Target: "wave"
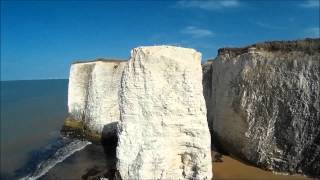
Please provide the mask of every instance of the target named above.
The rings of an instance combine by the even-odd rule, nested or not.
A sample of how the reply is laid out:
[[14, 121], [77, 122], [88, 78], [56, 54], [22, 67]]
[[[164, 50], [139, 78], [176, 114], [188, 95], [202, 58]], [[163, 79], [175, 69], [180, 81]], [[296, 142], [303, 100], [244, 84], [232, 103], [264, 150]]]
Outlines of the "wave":
[[[39, 151], [35, 152], [32, 154], [30, 159], [24, 167], [16, 172], [16, 173], [20, 174], [21, 179], [20, 177], [20, 180], [35, 180], [46, 174], [47, 172], [57, 164], [63, 161], [74, 153], [81, 150], [91, 143], [87, 141], [83, 141], [74, 139], [72, 140], [68, 138], [59, 138], [58, 140], [47, 146]], [[23, 173], [25, 175], [21, 176]]]

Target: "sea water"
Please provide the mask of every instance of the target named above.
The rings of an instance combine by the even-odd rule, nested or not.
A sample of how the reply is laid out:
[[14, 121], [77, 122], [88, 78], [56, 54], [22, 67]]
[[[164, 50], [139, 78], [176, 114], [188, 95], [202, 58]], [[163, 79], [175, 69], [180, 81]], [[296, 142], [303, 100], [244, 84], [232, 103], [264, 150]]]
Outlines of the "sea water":
[[1, 173], [1, 179], [16, 179], [20, 178], [27, 179], [36, 179], [44, 174], [58, 163], [62, 161], [73, 153], [83, 148], [90, 143], [81, 141], [68, 139], [60, 137], [60, 132], [63, 122], [67, 115], [67, 92], [68, 80], [30, 80], [26, 81], [1, 81]]

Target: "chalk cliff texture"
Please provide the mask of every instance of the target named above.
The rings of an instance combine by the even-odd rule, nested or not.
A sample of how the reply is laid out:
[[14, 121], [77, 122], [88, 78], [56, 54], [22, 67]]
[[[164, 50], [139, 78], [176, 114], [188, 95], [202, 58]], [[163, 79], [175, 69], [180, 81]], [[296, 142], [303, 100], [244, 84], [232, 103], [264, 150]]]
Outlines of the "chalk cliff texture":
[[83, 128], [84, 133], [99, 139], [102, 133], [106, 135], [116, 135], [116, 124], [120, 118], [118, 95], [122, 73], [126, 62], [115, 60], [98, 60], [93, 62], [76, 63], [72, 64], [70, 72], [68, 95], [68, 110], [71, 117], [66, 121], [78, 121], [80, 125], [76, 128]]
[[88, 62], [84, 63], [75, 63], [71, 65], [69, 78], [68, 97], [68, 112], [72, 119], [77, 120], [83, 120], [85, 112], [86, 107], [86, 103], [88, 95], [89, 89], [88, 90], [89, 85], [89, 81], [91, 78], [91, 73], [93, 68], [95, 64], [95, 62]]
[[206, 119], [206, 110], [205, 103], [202, 92], [202, 74], [200, 62], [201, 54], [191, 49], [167, 46], [154, 46], [152, 47], [139, 47], [132, 50], [131, 57], [124, 71], [121, 83], [120, 98], [120, 108], [121, 116], [119, 125], [117, 155], [118, 160], [117, 167], [119, 175], [122, 179], [211, 179], [212, 175], [210, 147], [210, 136], [208, 126]]
[[204, 95], [206, 99], [209, 125], [213, 136], [213, 142], [225, 151], [233, 156], [246, 161], [259, 167], [279, 172], [298, 173], [319, 177], [320, 173], [320, 110], [319, 106], [320, 78], [320, 39], [307, 39], [298, 41], [278, 42], [273, 42], [257, 44], [244, 48], [220, 49], [218, 57], [214, 61], [209, 61], [203, 65], [204, 77], [203, 76]]

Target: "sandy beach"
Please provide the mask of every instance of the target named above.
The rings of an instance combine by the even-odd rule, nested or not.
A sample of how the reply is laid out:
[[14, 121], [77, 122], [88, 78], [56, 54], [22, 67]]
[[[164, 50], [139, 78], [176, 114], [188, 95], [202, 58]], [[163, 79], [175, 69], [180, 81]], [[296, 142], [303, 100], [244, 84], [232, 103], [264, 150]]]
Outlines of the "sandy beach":
[[[113, 171], [109, 169], [114, 169], [115, 163], [115, 156], [114, 151], [105, 151], [101, 145], [95, 145], [93, 144], [88, 146], [84, 149], [80, 151], [75, 153], [64, 161], [53, 168], [47, 174], [40, 178], [41, 180], [66, 179], [85, 179], [94, 179], [105, 176], [110, 177], [110, 173], [113, 173]], [[228, 156], [223, 156], [222, 159], [223, 162], [213, 162], [213, 172], [215, 180], [258, 180], [312, 180], [309, 178], [297, 175], [287, 175], [275, 174], [271, 172], [267, 171], [251, 166], [245, 164]]]
[[305, 176], [293, 175], [287, 175], [275, 174], [271, 172], [267, 171], [251, 166], [245, 164], [228, 156], [223, 156], [222, 159], [223, 162], [217, 162], [213, 163], [213, 167], [214, 179], [219, 180], [255, 180], [259, 179], [260, 180], [311, 180], [311, 178], [303, 177]]

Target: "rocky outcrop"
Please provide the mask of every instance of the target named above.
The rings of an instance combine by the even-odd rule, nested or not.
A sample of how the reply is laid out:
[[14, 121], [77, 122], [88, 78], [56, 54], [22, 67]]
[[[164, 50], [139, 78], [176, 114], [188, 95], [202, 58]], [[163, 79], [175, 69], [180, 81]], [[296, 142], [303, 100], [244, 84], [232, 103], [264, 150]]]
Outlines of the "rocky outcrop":
[[97, 59], [99, 60], [88, 62], [81, 62], [72, 64], [70, 72], [68, 94], [68, 104], [69, 118], [65, 121], [64, 130], [78, 131], [75, 135], [84, 135], [93, 140], [99, 140], [102, 134], [107, 137], [108, 136], [116, 136], [116, 124], [120, 118], [118, 95], [122, 73], [126, 62], [117, 60], [113, 60]]
[[219, 50], [217, 59], [206, 62], [200, 67], [200, 54], [196, 50], [167, 46], [140, 47], [132, 50], [130, 62], [100, 60], [73, 64], [70, 71], [68, 105], [70, 116], [65, 122], [63, 131], [86, 137], [93, 140], [100, 140], [102, 135], [118, 137], [117, 156], [117, 177], [124, 179], [212, 179], [210, 147], [210, 137], [208, 124], [211, 131], [212, 141], [218, 150], [258, 167], [272, 171], [292, 174], [297, 173], [315, 177], [320, 177], [320, 109], [319, 105], [320, 79], [320, 39], [308, 39], [296, 41], [280, 41], [257, 44], [242, 48], [224, 48]]
[[320, 109], [319, 105], [320, 79], [320, 39], [307, 39], [296, 41], [262, 43], [243, 48], [228, 48], [220, 49], [216, 59], [203, 64], [203, 84], [208, 113], [208, 120], [214, 143], [219, 148], [235, 157], [262, 168], [278, 172], [291, 173], [298, 173], [316, 177], [320, 177]]
[[194, 50], [190, 49], [166, 46], [155, 46], [151, 47], [139, 47], [134, 49], [131, 53], [131, 57], [124, 71], [121, 83], [120, 98], [120, 108], [121, 116], [119, 125], [117, 154], [118, 162], [117, 164], [118, 174], [122, 179], [211, 179], [212, 175], [210, 148], [210, 136], [208, 126], [206, 119], [206, 109], [201, 86], [202, 77], [200, 61], [201, 55]]

